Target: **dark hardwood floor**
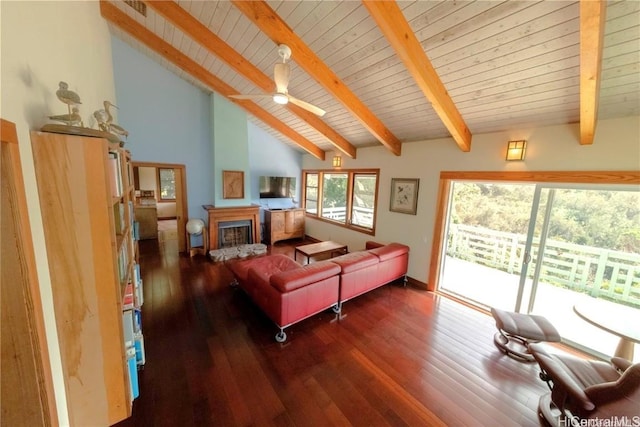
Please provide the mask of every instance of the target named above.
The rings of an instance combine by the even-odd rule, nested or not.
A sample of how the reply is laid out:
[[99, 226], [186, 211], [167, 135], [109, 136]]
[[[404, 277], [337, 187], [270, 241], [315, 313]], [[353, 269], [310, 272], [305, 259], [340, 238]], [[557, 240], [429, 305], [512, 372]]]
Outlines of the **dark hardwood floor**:
[[[518, 362], [501, 354], [493, 344], [494, 323], [491, 317], [443, 297], [396, 283], [390, 284], [345, 303], [341, 318], [328, 311], [287, 328], [288, 341], [282, 345], [274, 341], [276, 328], [241, 290], [229, 286], [232, 276], [222, 263], [215, 263], [203, 257], [178, 256], [171, 242], [141, 241], [141, 265], [144, 282], [143, 324], [147, 362], [140, 374], [140, 396], [134, 403], [132, 417], [118, 425], [123, 426], [321, 426], [345, 425], [366, 426], [425, 426], [440, 425], [463, 426], [540, 426], [536, 410], [540, 395], [548, 391], [538, 376], [538, 365]], [[280, 243], [271, 250], [293, 256], [293, 243]]]

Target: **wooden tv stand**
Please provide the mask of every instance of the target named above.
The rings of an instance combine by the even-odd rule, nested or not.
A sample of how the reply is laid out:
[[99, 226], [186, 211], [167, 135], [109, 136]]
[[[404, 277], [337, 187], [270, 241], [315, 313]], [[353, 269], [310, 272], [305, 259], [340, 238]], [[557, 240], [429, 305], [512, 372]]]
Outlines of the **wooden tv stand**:
[[271, 209], [265, 210], [265, 239], [267, 244], [273, 244], [278, 241], [296, 238], [303, 238], [305, 234], [305, 213], [303, 208], [292, 208], [279, 210]]

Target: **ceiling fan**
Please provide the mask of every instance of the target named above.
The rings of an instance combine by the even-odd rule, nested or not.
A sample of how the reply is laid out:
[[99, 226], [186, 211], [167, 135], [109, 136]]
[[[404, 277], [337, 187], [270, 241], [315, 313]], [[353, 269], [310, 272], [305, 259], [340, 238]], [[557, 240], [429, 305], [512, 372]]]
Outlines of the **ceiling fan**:
[[289, 46], [282, 44], [278, 46], [278, 53], [283, 62], [275, 63], [274, 72], [274, 80], [276, 87], [276, 92], [270, 95], [258, 94], [246, 94], [230, 95], [231, 98], [238, 99], [260, 99], [271, 98], [275, 102], [282, 105], [289, 103], [289, 102], [317, 115], [322, 116], [326, 113], [323, 109], [294, 97], [288, 94], [288, 85], [291, 71], [290, 66], [286, 61], [290, 59], [292, 51]]

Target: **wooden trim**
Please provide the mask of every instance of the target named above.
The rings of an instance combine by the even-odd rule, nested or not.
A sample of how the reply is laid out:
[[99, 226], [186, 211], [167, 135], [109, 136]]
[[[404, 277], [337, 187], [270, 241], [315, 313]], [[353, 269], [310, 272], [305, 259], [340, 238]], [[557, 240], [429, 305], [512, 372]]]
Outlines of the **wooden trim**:
[[640, 170], [634, 171], [538, 171], [516, 172], [492, 172], [474, 171], [468, 172], [442, 171], [439, 179], [474, 180], [497, 181], [549, 182], [556, 183], [580, 183], [603, 184], [611, 183], [620, 184], [640, 184]]
[[435, 291], [438, 287], [438, 279], [440, 274], [441, 254], [444, 237], [444, 226], [447, 213], [446, 209], [449, 201], [450, 180], [491, 181], [521, 182], [558, 183], [577, 184], [612, 184], [635, 185], [640, 184], [640, 171], [540, 171], [518, 172], [466, 172], [442, 171], [440, 174], [439, 187], [430, 260], [428, 275], [428, 290]]
[[407, 69], [453, 137], [460, 149], [465, 152], [470, 151], [472, 136], [464, 120], [447, 91], [417, 38], [396, 2], [386, 1], [362, 1], [362, 3], [405, 65]]
[[[158, 13], [210, 52], [264, 91], [268, 93], [274, 92], [275, 86], [273, 80], [241, 55], [199, 21], [174, 2], [164, 2], [152, 1], [147, 4]], [[345, 138], [315, 115], [295, 105], [290, 103], [284, 106], [321, 134], [338, 149], [352, 158], [356, 158], [356, 148]]]
[[399, 156], [401, 152], [401, 142], [382, 122], [348, 87], [302, 40], [275, 12], [265, 1], [233, 0], [233, 4], [239, 10], [276, 44], [286, 43], [292, 50], [295, 62], [341, 103], [369, 132], [394, 154]]
[[604, 30], [606, 15], [606, 2], [601, 0], [580, 0], [580, 144], [589, 145], [593, 143], [597, 120], [603, 46]]
[[[0, 124], [2, 184], [2, 243], [3, 261], [0, 267], [2, 330], [1, 334], [3, 351], [1, 385], [3, 398], [2, 423], [8, 425], [55, 426], [59, 423], [49, 354], [46, 337], [45, 323], [30, 225], [16, 127], [14, 123], [0, 119]], [[14, 254], [18, 261], [5, 264], [5, 250]]]
[[210, 88], [247, 111], [266, 124], [290, 139], [301, 148], [320, 160], [325, 160], [325, 152], [303, 136], [293, 130], [274, 116], [251, 101], [232, 99], [229, 95], [239, 95], [238, 91], [214, 75], [181, 52], [148, 30], [107, 1], [101, 0], [100, 5], [101, 14], [105, 19], [184, 71]]
[[178, 248], [179, 252], [187, 252], [186, 237], [185, 233], [179, 230], [185, 230], [186, 224], [189, 218], [188, 207], [188, 200], [186, 176], [186, 167], [184, 164], [166, 163], [161, 163], [141, 161], [132, 161], [131, 164], [135, 171], [137, 167], [171, 168], [180, 172], [180, 183], [178, 183], [178, 179], [176, 179], [176, 214], [178, 233]]
[[[378, 210], [378, 202], [380, 183], [380, 169], [370, 168], [372, 169], [324, 169], [302, 170], [302, 196], [301, 205], [306, 217], [365, 234], [371, 235], [375, 235], [376, 229]], [[317, 202], [318, 206], [318, 212], [322, 211], [321, 207], [323, 186], [320, 180], [324, 173], [346, 173], [348, 177], [346, 216], [346, 222], [343, 223], [322, 217], [320, 214], [311, 214], [306, 211], [306, 180], [307, 174], [318, 174], [318, 198]], [[350, 223], [351, 215], [351, 210], [353, 206], [353, 188], [356, 174], [376, 174], [376, 187], [374, 196], [375, 204], [373, 223], [371, 229], [352, 224]]]
[[219, 248], [218, 230], [220, 222], [235, 221], [244, 220], [248, 219], [252, 221], [252, 237], [253, 243], [259, 243], [261, 239], [260, 212], [260, 207], [257, 205], [230, 207], [223, 207], [217, 208], [212, 205], [203, 205], [203, 208], [207, 211], [208, 219], [209, 243], [209, 248], [214, 250]]

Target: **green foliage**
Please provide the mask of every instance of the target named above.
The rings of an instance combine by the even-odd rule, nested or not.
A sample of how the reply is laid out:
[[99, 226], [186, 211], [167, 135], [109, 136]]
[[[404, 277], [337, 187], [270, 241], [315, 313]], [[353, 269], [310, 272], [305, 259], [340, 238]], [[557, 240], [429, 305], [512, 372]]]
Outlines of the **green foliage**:
[[[555, 189], [551, 213], [548, 238], [583, 245], [616, 250], [632, 253], [640, 253], [640, 191], [623, 191], [568, 189]], [[494, 230], [520, 234], [526, 234], [534, 195], [535, 184], [505, 184], [456, 182], [454, 186], [450, 216], [451, 222], [487, 228]], [[542, 190], [538, 219], [536, 226], [538, 235], [551, 190], [547, 188]]]
[[323, 189], [323, 208], [346, 207], [347, 185], [348, 174], [329, 174], [324, 174]]

